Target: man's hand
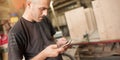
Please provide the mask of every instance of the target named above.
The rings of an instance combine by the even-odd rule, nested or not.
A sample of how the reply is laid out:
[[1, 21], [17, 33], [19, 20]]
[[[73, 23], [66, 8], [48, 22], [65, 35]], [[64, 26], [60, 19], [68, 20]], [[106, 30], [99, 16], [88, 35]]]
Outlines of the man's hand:
[[68, 43], [67, 45], [68, 40], [67, 42], [66, 38], [63, 37], [56, 40], [58, 41], [56, 42], [59, 48], [61, 47], [64, 48], [64, 49], [65, 50], [60, 52], [62, 53], [68, 49], [70, 47], [71, 47]]
[[64, 48], [60, 47], [62, 48], [58, 48], [58, 46], [56, 45], [51, 45], [49, 46], [42, 51], [42, 54], [43, 52], [45, 56], [50, 57], [54, 57], [58, 56], [58, 54], [62, 51], [64, 51]]
[[58, 41], [56, 42], [58, 46], [59, 47], [60, 47], [66, 44], [67, 42], [66, 38], [63, 37], [56, 40]]
[[59, 49], [57, 45], [51, 45], [47, 47], [37, 55], [30, 60], [44, 60], [48, 57], [54, 57], [58, 56], [60, 52], [64, 51], [64, 49], [65, 48], [61, 47]]

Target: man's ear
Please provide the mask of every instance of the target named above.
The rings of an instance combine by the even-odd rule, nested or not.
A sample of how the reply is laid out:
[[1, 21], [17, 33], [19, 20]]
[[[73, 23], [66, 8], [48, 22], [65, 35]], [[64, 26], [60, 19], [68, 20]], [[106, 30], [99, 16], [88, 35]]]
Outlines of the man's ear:
[[26, 4], [26, 6], [30, 7], [31, 5], [31, 1], [27, 1]]

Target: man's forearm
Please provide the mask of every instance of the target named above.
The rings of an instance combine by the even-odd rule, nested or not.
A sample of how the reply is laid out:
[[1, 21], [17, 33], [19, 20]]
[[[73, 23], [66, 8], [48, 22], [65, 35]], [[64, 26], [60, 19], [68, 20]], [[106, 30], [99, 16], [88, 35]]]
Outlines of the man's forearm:
[[48, 57], [54, 57], [58, 56], [60, 52], [64, 51], [64, 48], [63, 47], [59, 48], [58, 47], [56, 44], [55, 45], [51, 45], [47, 47], [37, 55], [30, 60], [44, 60]]
[[45, 54], [43, 53], [45, 52], [42, 52], [40, 53], [31, 59], [32, 60], [45, 60], [47, 58]]

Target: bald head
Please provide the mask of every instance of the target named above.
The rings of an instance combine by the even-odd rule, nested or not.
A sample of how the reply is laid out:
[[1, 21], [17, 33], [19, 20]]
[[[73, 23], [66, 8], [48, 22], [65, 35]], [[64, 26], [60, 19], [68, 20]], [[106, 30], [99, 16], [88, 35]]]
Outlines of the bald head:
[[28, 20], [33, 20], [37, 22], [39, 22], [44, 18], [42, 17], [47, 16], [47, 13], [50, 3], [51, 0], [27, 0], [26, 4], [26, 8], [24, 16], [29, 16], [26, 18], [31, 18]]
[[[44, 1], [42, 0], [26, 0], [29, 2], [39, 3], [40, 1]], [[52, 0], [47, 0], [50, 1]]]

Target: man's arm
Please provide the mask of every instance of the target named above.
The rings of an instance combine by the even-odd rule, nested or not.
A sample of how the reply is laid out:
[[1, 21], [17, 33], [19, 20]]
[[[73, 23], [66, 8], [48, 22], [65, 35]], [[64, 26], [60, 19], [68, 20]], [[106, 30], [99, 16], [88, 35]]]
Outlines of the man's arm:
[[19, 46], [21, 44], [18, 44], [17, 40], [19, 40], [19, 39], [16, 34], [10, 33], [8, 36], [8, 60], [22, 60], [23, 56], [23, 52], [22, 49], [24, 48], [21, 47], [20, 49]]
[[65, 48], [61, 47], [59, 49], [57, 45], [51, 45], [47, 47], [41, 52], [30, 60], [44, 60], [49, 57], [54, 57], [58, 56], [60, 52], [64, 51], [64, 49]]

